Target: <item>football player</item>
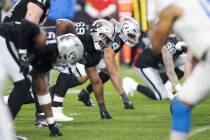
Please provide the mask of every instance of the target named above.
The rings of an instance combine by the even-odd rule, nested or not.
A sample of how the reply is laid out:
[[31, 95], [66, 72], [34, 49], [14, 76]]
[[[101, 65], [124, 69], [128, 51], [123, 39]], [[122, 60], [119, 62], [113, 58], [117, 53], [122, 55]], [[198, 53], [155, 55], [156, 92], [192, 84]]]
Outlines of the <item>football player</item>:
[[[115, 54], [119, 52], [123, 46], [125, 44], [126, 44], [130, 47], [132, 47], [138, 44], [139, 39], [140, 35], [140, 29], [139, 25], [137, 21], [131, 17], [125, 17], [121, 18], [119, 22], [110, 17], [105, 17], [105, 19], [110, 21], [111, 22], [115, 25], [116, 35], [114, 42], [112, 45], [112, 52], [110, 48], [110, 51], [106, 53], [110, 58], [114, 58]], [[87, 106], [91, 106], [92, 104], [92, 102], [90, 98], [90, 94], [92, 93], [92, 86], [89, 84], [86, 88], [81, 91], [78, 97], [79, 101], [81, 101]], [[126, 96], [123, 94], [124, 92], [122, 88], [121, 91], [118, 90], [119, 95], [122, 97], [125, 109], [133, 109], [132, 105], [129, 102]], [[106, 70], [104, 70], [99, 73], [99, 75], [100, 77], [103, 82], [104, 83], [108, 81], [110, 79], [112, 80], [111, 74]], [[111, 70], [115, 73], [120, 70], [119, 69], [116, 64], [115, 60], [112, 60], [110, 64], [108, 66], [107, 63], [105, 69], [113, 69]], [[117, 87], [120, 88], [122, 87]]]
[[[135, 108], [133, 106], [124, 93], [125, 93], [122, 88], [121, 82], [117, 82], [117, 84], [115, 82], [119, 80], [118, 69], [118, 68], [114, 59], [113, 59], [116, 52], [117, 54], [124, 44], [125, 43], [132, 47], [138, 43], [138, 41], [140, 34], [139, 24], [133, 18], [129, 17], [125, 17], [120, 20], [120, 23], [118, 23], [113, 19], [109, 17], [106, 17], [106, 19], [111, 21], [114, 25], [116, 24], [117, 33], [111, 48], [107, 49], [105, 49], [103, 58], [97, 66], [101, 71], [100, 73], [99, 71], [99, 76], [103, 83], [107, 81], [111, 78], [113, 83], [115, 83], [116, 84], [112, 84], [117, 86], [117, 90], [119, 94], [122, 98], [123, 104], [124, 102], [125, 109], [131, 109]], [[53, 104], [56, 116], [59, 116], [57, 121], [66, 121], [70, 120], [64, 115], [62, 111], [63, 101], [68, 89], [75, 86], [79, 85], [85, 82], [86, 80], [86, 74], [84, 70], [84, 66], [77, 64], [76, 67], [75, 71], [76, 75], [70, 73], [70, 75], [68, 71], [62, 71], [59, 75], [57, 80], [56, 85], [51, 88], [52, 92], [56, 93], [53, 100]], [[92, 104], [90, 100], [89, 94], [85, 92], [81, 92], [79, 96], [79, 100], [84, 102], [85, 105], [89, 106], [93, 105]], [[90, 94], [92, 91], [92, 87], [91, 85], [87, 86], [89, 87], [91, 91]], [[109, 71], [106, 70], [109, 69]], [[83, 23], [78, 23], [81, 24]], [[105, 64], [104, 62], [105, 59]], [[73, 79], [75, 80], [70, 80]]]
[[167, 38], [166, 43], [161, 51], [161, 53], [156, 53], [149, 47], [144, 48], [137, 58], [135, 65], [135, 69], [137, 73], [143, 80], [146, 85], [146, 87], [143, 86], [134, 81], [133, 79], [129, 78], [124, 78], [123, 81], [123, 86], [127, 94], [128, 93], [132, 92], [136, 90], [153, 100], [161, 100], [168, 99], [168, 97], [171, 101], [174, 97], [174, 96], [172, 92], [173, 87], [178, 91], [180, 90], [181, 86], [179, 83], [178, 79], [182, 78], [184, 75], [183, 68], [185, 63], [186, 57], [186, 51], [187, 51], [185, 43], [181, 41], [174, 35], [171, 35]]
[[191, 112], [192, 108], [209, 95], [210, 88], [209, 84], [210, 76], [210, 41], [208, 37], [210, 36], [210, 21], [209, 0], [193, 0], [195, 1], [187, 0], [178, 0], [174, 1], [164, 0], [159, 0], [161, 1], [156, 1], [157, 3], [156, 7], [160, 7], [158, 8], [156, 13], [159, 19], [158, 23], [151, 29], [150, 33], [150, 37], [153, 49], [157, 52], [160, 52], [163, 45], [170, 31], [172, 30], [184, 40], [188, 45], [192, 52], [192, 56], [198, 61], [194, 67], [191, 74], [187, 78], [177, 96], [173, 101], [171, 106], [172, 116], [172, 127], [171, 131], [170, 140], [186, 140], [191, 126]]
[[[51, 108], [51, 98], [49, 94], [48, 95], [47, 84], [45, 78], [45, 73], [51, 69], [54, 64], [64, 66], [77, 62], [82, 59], [84, 50], [84, 48], [80, 40], [76, 36], [72, 34], [68, 34], [58, 37], [51, 32], [45, 33], [40, 31], [39, 27], [32, 23], [26, 20], [21, 21], [23, 22], [13, 22], [0, 25], [1, 35], [1, 43], [2, 45], [1, 50], [2, 54], [1, 56], [2, 64], [6, 71], [8, 76], [12, 81], [20, 75], [28, 80], [27, 76], [25, 76], [22, 67], [27, 66], [28, 67], [27, 63], [30, 63], [33, 67], [32, 75], [34, 79], [38, 92], [38, 100], [45, 115], [51, 133], [49, 134], [52, 136], [58, 136], [62, 135], [58, 128], [55, 124]], [[27, 54], [27, 57], [24, 55]]]
[[[45, 21], [49, 11], [50, 7], [50, 0], [18, 0], [10, 10], [2, 22], [19, 21], [24, 18], [36, 24], [42, 25]], [[29, 90], [31, 86], [31, 81], [26, 79], [21, 72], [20, 75], [16, 75], [15, 79], [12, 79], [14, 84], [14, 87], [9, 97], [8, 101], [8, 105], [12, 113], [12, 117], [15, 118], [18, 112], [21, 107], [23, 99], [28, 93], [29, 95]], [[33, 85], [33, 95], [35, 98], [36, 109], [38, 110], [36, 113], [36, 117], [38, 118], [36, 121], [36, 125], [42, 125], [42, 121], [39, 120], [40, 117], [43, 118], [43, 116], [38, 114], [42, 111], [41, 110], [38, 104], [37, 97], [35, 91], [34, 92], [35, 87]], [[25, 67], [23, 70], [24, 74], [28, 76], [29, 67]]]

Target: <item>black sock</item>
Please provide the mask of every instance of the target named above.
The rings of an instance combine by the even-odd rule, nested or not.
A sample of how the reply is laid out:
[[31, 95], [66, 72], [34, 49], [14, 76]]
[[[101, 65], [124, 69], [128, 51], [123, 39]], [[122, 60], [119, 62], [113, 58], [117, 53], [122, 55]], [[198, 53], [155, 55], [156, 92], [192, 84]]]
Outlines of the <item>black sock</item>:
[[13, 118], [15, 118], [22, 106], [24, 102], [25, 97], [26, 97], [29, 92], [30, 86], [31, 86], [31, 82], [27, 79], [23, 79], [25, 80], [22, 80], [18, 82], [14, 83], [14, 86], [13, 90], [10, 95], [8, 101], [8, 105], [9, 107]]
[[63, 107], [63, 102], [61, 102], [53, 101], [52, 106], [55, 107]]
[[157, 100], [156, 96], [155, 96], [153, 91], [149, 88], [145, 86], [138, 85], [137, 87], [137, 91], [141, 92], [143, 94], [147, 97], [153, 100]]
[[100, 112], [105, 112], [106, 111], [106, 107], [104, 103], [100, 103], [102, 104], [99, 104], [99, 108]]
[[[108, 74], [107, 74], [102, 71], [100, 73], [99, 71], [99, 76], [103, 83], [107, 82], [110, 78]], [[91, 84], [89, 84], [85, 89], [85, 90], [87, 94], [91, 94], [93, 91]]]

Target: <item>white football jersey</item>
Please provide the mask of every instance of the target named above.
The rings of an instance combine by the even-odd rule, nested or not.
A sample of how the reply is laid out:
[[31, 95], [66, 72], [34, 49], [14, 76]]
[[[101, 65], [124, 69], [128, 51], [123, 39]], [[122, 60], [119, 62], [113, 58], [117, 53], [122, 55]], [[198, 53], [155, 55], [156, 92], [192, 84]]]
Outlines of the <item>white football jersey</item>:
[[183, 12], [182, 16], [175, 21], [173, 28], [174, 32], [180, 36], [188, 44], [192, 51], [194, 56], [199, 59], [201, 59], [206, 50], [210, 47], [210, 38], [209, 40], [210, 34], [210, 2], [207, 0], [176, 0], [176, 4], [182, 8], [183, 8]]
[[199, 59], [201, 59], [204, 53], [210, 46], [210, 38], [209, 40], [210, 34], [210, 2], [207, 0], [148, 0], [153, 2], [149, 2], [152, 8], [151, 8], [153, 12], [149, 12], [154, 16], [150, 16], [154, 19], [157, 18], [157, 13], [158, 13], [171, 4], [175, 4], [183, 9], [183, 13], [181, 17], [176, 20], [173, 26], [173, 31], [184, 40], [192, 51], [194, 56]]

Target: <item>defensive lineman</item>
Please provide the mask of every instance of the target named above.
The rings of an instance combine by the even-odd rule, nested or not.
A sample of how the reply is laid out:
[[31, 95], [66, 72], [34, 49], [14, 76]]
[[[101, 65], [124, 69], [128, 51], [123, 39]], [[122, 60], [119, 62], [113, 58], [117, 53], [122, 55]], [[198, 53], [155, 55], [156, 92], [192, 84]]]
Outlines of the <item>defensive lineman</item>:
[[172, 112], [172, 128], [170, 138], [170, 140], [186, 140], [188, 134], [190, 130], [191, 120], [191, 110], [193, 106], [194, 106], [204, 99], [209, 95], [210, 88], [209, 84], [210, 78], [210, 41], [208, 37], [210, 36], [210, 16], [209, 6], [210, 4], [208, 0], [181, 0], [173, 1], [165, 0], [160, 0], [155, 7], [159, 7], [158, 12], [159, 21], [157, 25], [151, 30], [150, 37], [153, 47], [154, 51], [160, 52], [163, 43], [168, 35], [171, 29], [184, 40], [192, 51], [192, 54], [198, 61], [191, 74], [184, 83], [182, 88], [175, 99], [173, 101], [171, 106]]

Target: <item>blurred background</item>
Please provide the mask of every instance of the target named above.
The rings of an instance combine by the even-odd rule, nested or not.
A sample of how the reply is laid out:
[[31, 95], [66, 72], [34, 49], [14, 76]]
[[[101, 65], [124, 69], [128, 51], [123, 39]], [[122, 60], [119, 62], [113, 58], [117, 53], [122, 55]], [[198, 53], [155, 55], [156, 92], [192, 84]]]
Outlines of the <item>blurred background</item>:
[[[110, 16], [118, 20], [119, 19], [124, 16], [131, 16], [135, 18], [140, 24], [142, 35], [140, 42], [142, 42], [142, 40], [146, 40], [148, 24], [146, 14], [147, 16], [147, 11], [146, 7], [147, 0], [50, 0], [51, 2], [51, 8], [49, 13], [48, 18], [44, 26], [51, 26], [55, 25], [55, 21], [58, 19], [63, 18], [69, 19], [75, 22], [83, 22], [87, 24], [91, 24], [95, 19], [102, 18], [106, 16]], [[125, 64], [129, 66], [132, 66], [138, 53], [140, 52], [142, 47], [144, 47], [143, 43], [139, 43], [139, 45], [132, 48], [130, 48], [125, 45], [121, 51], [116, 56], [117, 61], [122, 64]], [[12, 7], [18, 0], [0, 0], [1, 21], [2, 20], [4, 16]]]

